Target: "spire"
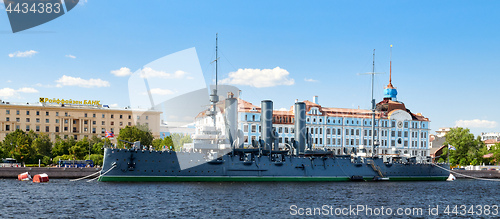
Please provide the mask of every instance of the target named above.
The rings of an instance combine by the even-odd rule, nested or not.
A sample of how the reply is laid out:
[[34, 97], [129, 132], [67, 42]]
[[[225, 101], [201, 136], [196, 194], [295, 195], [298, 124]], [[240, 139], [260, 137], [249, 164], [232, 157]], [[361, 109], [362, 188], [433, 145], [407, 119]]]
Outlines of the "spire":
[[390, 45], [390, 76], [389, 83], [386, 88], [394, 89], [393, 85], [392, 84], [392, 45]]
[[384, 99], [388, 98], [389, 99], [395, 101], [396, 101], [397, 92], [396, 88], [392, 85], [392, 45], [390, 45], [391, 49], [390, 50], [390, 76], [389, 83], [384, 90]]

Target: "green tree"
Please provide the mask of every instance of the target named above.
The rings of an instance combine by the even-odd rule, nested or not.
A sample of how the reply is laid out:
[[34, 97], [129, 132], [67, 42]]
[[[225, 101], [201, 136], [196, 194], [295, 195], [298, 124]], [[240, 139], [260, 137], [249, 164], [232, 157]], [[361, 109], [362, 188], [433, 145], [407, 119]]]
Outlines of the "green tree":
[[[151, 145], [153, 140], [153, 137], [151, 131], [146, 127], [148, 126], [126, 126], [125, 128], [121, 129], [119, 135], [117, 139], [119, 140], [123, 140], [131, 142], [140, 141], [142, 145], [147, 146]], [[120, 141], [118, 141], [118, 147], [120, 148], [124, 148], [124, 142]]]
[[77, 160], [81, 160], [84, 159], [85, 155], [89, 153], [91, 149], [87, 138], [83, 138], [75, 143], [74, 145], [69, 148], [69, 154], [72, 155], [73, 158]]
[[450, 161], [451, 165], [455, 165], [466, 166], [471, 164], [474, 159], [480, 155], [481, 144], [467, 128], [458, 127], [456, 128], [451, 128], [449, 132], [445, 136], [446, 138], [445, 145], [450, 144], [457, 149], [450, 151]]
[[[19, 129], [14, 130], [16, 131], [7, 134], [2, 143], [2, 147], [4, 152], [4, 156], [9, 157], [13, 156], [13, 153], [15, 149], [19, 144], [20, 146], [20, 142], [25, 142], [25, 140], [29, 138], [27, 134], [23, 131]], [[29, 144], [31, 145], [31, 140], [30, 138]]]
[[56, 141], [52, 150], [52, 155], [53, 157], [65, 155], [69, 155], [70, 152], [69, 151], [72, 146], [76, 143], [74, 139], [73, 138], [69, 138], [65, 140], [61, 139], [58, 137], [56, 137]]
[[85, 156], [85, 160], [91, 160], [95, 163], [93, 164], [96, 165], [102, 166], [103, 164], [103, 154], [91, 154], [90, 156], [88, 155]]
[[164, 147], [163, 142], [163, 140], [159, 138], [155, 138], [152, 142], [152, 146], [153, 146], [155, 150], [162, 150], [163, 145]]
[[41, 133], [33, 140], [32, 144], [38, 155], [45, 156], [51, 156], [52, 147], [52, 143], [49, 136], [47, 134], [43, 133]]

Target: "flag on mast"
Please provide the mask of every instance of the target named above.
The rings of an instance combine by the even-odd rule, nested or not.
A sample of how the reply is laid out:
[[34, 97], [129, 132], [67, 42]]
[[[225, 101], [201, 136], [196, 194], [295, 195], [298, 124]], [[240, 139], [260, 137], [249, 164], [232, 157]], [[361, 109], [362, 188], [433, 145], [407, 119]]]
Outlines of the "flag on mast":
[[449, 144], [448, 145], [449, 150], [457, 151], [455, 150], [457, 149], [453, 146]]
[[108, 138], [113, 138], [114, 136], [114, 134], [113, 133], [106, 130], [105, 133], [105, 137]]

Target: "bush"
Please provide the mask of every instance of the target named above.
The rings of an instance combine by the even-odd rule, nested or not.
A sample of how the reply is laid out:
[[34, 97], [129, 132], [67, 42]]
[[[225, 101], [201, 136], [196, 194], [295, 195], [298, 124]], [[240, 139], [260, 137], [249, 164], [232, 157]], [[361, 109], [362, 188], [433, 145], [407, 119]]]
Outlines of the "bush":
[[[38, 167], [38, 164], [25, 164], [25, 167]], [[41, 165], [40, 163], [40, 167], [45, 167], [45, 164], [42, 163]]]
[[87, 160], [91, 160], [95, 163], [93, 164], [96, 165], [102, 166], [103, 164], [103, 155], [101, 154], [91, 154], [89, 158], [89, 155], [85, 156], [85, 159]]
[[72, 159], [72, 156], [70, 155], [61, 155], [63, 156], [58, 156], [54, 158], [53, 157], [52, 163], [57, 165], [59, 160], [68, 160]]

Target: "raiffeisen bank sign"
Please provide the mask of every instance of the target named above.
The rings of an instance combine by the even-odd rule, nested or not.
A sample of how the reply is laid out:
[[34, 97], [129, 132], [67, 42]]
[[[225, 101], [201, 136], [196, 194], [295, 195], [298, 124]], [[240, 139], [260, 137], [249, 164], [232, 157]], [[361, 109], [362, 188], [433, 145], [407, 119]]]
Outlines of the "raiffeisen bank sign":
[[59, 104], [74, 105], [81, 105], [96, 106], [100, 106], [100, 101], [98, 100], [79, 100], [65, 99], [51, 98], [53, 99], [41, 97], [39, 99], [40, 104], [41, 103]]

